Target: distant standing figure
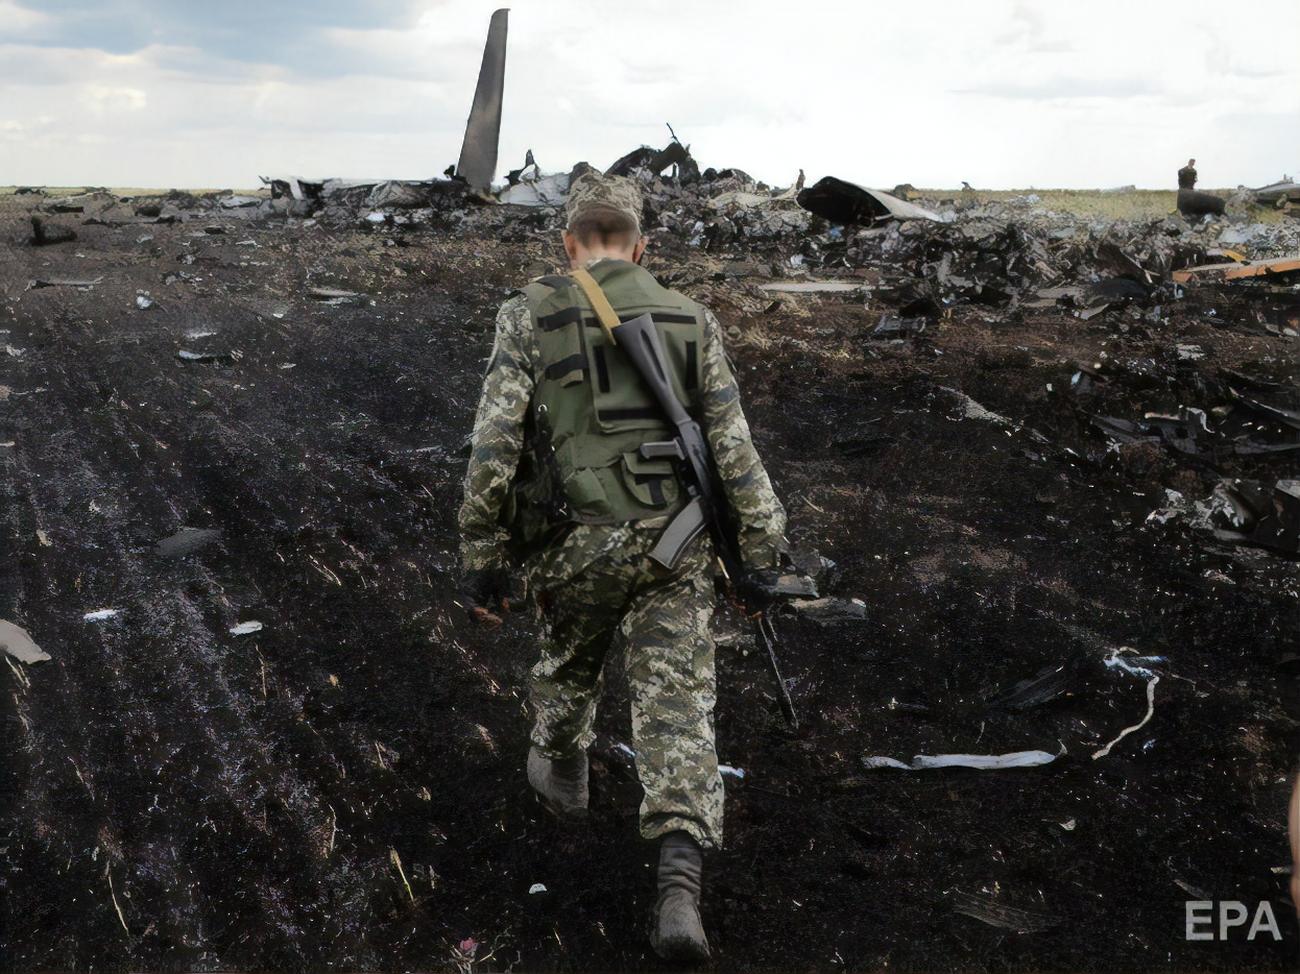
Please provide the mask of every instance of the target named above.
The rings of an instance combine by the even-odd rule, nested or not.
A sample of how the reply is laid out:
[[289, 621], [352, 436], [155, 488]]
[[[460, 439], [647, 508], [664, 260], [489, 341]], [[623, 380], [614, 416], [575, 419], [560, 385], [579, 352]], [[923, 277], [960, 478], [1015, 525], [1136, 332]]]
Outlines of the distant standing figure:
[[1193, 189], [1199, 176], [1195, 167], [1195, 159], [1189, 159], [1186, 166], [1178, 170], [1178, 184], [1177, 207], [1179, 212], [1186, 217], [1202, 217], [1206, 215], [1223, 215], [1227, 209], [1224, 198]]

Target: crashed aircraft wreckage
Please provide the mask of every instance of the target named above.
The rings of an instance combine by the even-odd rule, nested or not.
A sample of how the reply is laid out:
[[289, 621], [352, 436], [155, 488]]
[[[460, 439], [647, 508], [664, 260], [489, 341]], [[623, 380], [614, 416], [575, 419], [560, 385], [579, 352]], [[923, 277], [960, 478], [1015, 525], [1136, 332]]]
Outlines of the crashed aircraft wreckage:
[[496, 170], [503, 99], [508, 9], [498, 9], [492, 15], [478, 80], [461, 152], [455, 173], [477, 193], [489, 192]]

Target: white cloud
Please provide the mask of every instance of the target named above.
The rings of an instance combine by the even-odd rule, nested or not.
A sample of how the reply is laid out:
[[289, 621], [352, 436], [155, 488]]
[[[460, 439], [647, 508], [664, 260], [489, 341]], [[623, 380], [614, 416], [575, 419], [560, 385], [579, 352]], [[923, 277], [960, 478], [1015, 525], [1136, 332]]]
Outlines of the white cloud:
[[16, 35], [20, 36], [47, 26], [51, 18], [47, 14], [20, 5], [12, 0], [0, 0], [0, 37]]
[[148, 96], [146, 91], [138, 88], [92, 83], [84, 86], [81, 102], [94, 114], [101, 117], [126, 112], [134, 112], [142, 110], [147, 106]]
[[[544, 167], [563, 168], [582, 158], [602, 166], [641, 142], [663, 144], [669, 121], [706, 166], [739, 166], [773, 183], [787, 183], [801, 166], [811, 179], [829, 173], [872, 184], [1039, 186], [1169, 185], [1180, 162], [1195, 154], [1207, 185], [1259, 184], [1300, 167], [1300, 70], [1294, 57], [1300, 8], [1293, 0], [1242, 0], [1229, 17], [1211, 0], [1099, 0], [1086, 6], [1032, 0], [918, 0], [905, 6], [759, 0], [742, 5], [669, 3], [617, 7], [589, 0], [517, 0], [511, 14], [500, 169], [516, 167], [531, 147]], [[250, 186], [260, 172], [418, 177], [439, 173], [457, 157], [493, 0], [450, 0], [430, 5], [401, 29], [330, 28], [294, 37], [298, 61], [260, 64], [220, 57], [217, 46], [178, 46], [164, 37], [130, 55], [34, 46], [12, 37], [0, 50], [0, 170], [20, 182]], [[27, 16], [9, 0], [0, 0], [0, 11]], [[316, 60], [310, 73], [300, 66], [304, 49]], [[95, 154], [75, 150], [89, 139]]]

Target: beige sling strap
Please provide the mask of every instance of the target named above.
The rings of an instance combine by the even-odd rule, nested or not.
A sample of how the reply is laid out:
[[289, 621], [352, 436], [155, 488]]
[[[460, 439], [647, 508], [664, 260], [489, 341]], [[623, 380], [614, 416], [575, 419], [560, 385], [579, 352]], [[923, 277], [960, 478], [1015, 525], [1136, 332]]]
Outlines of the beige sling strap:
[[612, 345], [618, 344], [613, 331], [621, 323], [616, 313], [598, 283], [588, 271], [581, 267], [572, 271], [570, 276], [576, 281], [584, 292], [608, 338]]

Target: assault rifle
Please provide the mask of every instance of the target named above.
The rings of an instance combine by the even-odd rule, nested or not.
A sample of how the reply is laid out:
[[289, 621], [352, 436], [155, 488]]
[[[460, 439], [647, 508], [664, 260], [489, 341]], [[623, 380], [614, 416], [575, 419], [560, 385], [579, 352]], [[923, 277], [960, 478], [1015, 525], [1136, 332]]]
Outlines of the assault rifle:
[[717, 487], [710, 449], [699, 424], [692, 419], [672, 389], [664, 350], [650, 313], [616, 325], [606, 324], [600, 308], [597, 315], [648, 386], [677, 435], [666, 441], [645, 443], [638, 449], [642, 459], [671, 459], [676, 461], [690, 501], [667, 525], [650, 553], [650, 558], [667, 569], [674, 569], [692, 541], [705, 529], [709, 530], [732, 591], [753, 615], [759, 640], [765, 647], [784, 716], [792, 728], [798, 728], [798, 720], [777, 659], [778, 636], [764, 605], [742, 585], [745, 575], [737, 542], [726, 516], [725, 501]]

